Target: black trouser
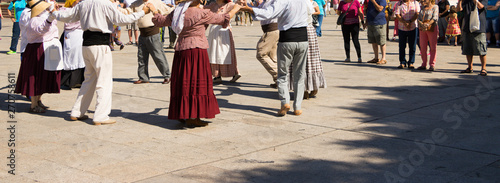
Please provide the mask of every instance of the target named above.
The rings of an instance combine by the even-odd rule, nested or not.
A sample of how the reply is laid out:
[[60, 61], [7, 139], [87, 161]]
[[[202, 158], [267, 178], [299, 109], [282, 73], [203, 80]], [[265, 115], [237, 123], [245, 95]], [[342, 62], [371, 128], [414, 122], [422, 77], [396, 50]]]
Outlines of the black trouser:
[[359, 24], [352, 24], [350, 25], [342, 25], [342, 32], [344, 40], [344, 46], [346, 57], [346, 58], [350, 58], [350, 39], [352, 36], [352, 40], [357, 53], [358, 58], [361, 58], [361, 50], [359, 40], [359, 32], [360, 28]]

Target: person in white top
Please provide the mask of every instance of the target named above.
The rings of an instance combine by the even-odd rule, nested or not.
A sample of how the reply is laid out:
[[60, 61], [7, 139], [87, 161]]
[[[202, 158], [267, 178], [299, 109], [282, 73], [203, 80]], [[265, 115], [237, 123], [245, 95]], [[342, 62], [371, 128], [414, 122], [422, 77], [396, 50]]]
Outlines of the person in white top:
[[53, 12], [50, 17], [64, 22], [71, 22], [80, 21], [82, 30], [84, 30], [82, 51], [86, 67], [85, 70], [85, 79], [80, 90], [75, 103], [71, 112], [71, 120], [83, 120], [89, 118], [85, 114], [88, 109], [95, 91], [97, 95], [97, 101], [93, 120], [94, 125], [109, 124], [117, 122], [108, 117], [111, 111], [112, 91], [113, 82], [112, 77], [112, 69], [113, 61], [111, 51], [108, 45], [111, 34], [113, 30], [113, 24], [121, 26], [132, 23], [151, 11], [148, 6], [144, 6], [143, 10], [129, 15], [122, 14], [110, 1], [96, 0], [84, 0], [68, 11], [63, 11]]
[[[276, 83], [278, 75], [277, 72], [277, 46], [279, 38], [279, 33], [277, 19], [271, 19], [269, 20], [265, 20], [261, 21], [261, 26], [264, 33], [257, 44], [257, 49], [256, 47], [257, 52], [256, 57], [265, 68], [272, 77], [273, 79], [273, 83], [269, 85], [273, 88], [278, 88]], [[263, 8], [269, 6], [274, 0], [262, 0], [258, 2], [258, 8]]]
[[281, 108], [278, 112], [278, 116], [284, 116], [291, 108], [289, 104], [290, 98], [288, 83], [288, 70], [290, 66], [292, 66], [294, 82], [293, 81], [294, 95], [295, 98], [293, 106], [295, 115], [302, 115], [301, 104], [303, 99], [305, 86], [304, 81], [306, 76], [305, 71], [308, 46], [307, 28], [308, 24], [308, 12], [310, 7], [306, 0], [277, 0], [272, 2], [269, 6], [262, 8], [250, 7], [246, 5], [240, 9], [254, 14], [254, 19], [259, 21], [277, 18], [278, 20], [278, 28], [280, 31], [280, 36], [278, 46], [278, 77], [277, 81], [278, 85], [278, 91], [281, 103]]

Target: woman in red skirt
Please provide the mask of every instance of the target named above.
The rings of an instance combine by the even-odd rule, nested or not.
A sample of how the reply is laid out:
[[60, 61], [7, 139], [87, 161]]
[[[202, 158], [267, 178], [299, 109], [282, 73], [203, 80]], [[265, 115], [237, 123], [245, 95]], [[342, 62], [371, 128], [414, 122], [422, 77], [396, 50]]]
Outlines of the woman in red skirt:
[[[58, 37], [57, 21], [49, 19], [49, 13], [46, 9], [50, 7], [50, 4], [44, 1], [37, 0], [33, 0], [28, 3], [31, 8], [31, 19], [27, 25], [26, 32], [28, 44], [23, 55], [15, 90], [15, 93], [19, 93], [31, 97], [31, 106], [29, 111], [32, 113], [43, 113], [48, 107], [43, 104], [40, 99], [43, 93], [60, 93], [60, 82], [61, 76], [62, 62], [57, 62], [57, 53], [61, 59], [61, 49]], [[56, 51], [50, 54], [44, 50], [55, 50]], [[54, 62], [48, 63], [50, 59], [55, 61]]]
[[162, 16], [151, 4], [148, 4], [154, 14], [153, 23], [158, 27], [162, 27], [171, 26], [178, 36], [175, 51], [172, 69], [171, 86], [171, 92], [168, 119], [176, 119], [190, 126], [206, 126], [208, 123], [201, 121], [200, 118], [214, 118], [216, 114], [220, 113], [217, 101], [213, 91], [213, 82], [211, 76], [212, 75], [207, 51], [208, 43], [205, 33], [205, 27], [209, 24], [217, 24], [226, 27], [230, 24], [230, 20], [239, 9], [240, 5], [235, 5], [233, 9], [227, 14], [216, 14], [207, 9], [201, 9], [199, 0], [180, 0], [175, 2], [178, 4], [173, 12], [166, 16]]

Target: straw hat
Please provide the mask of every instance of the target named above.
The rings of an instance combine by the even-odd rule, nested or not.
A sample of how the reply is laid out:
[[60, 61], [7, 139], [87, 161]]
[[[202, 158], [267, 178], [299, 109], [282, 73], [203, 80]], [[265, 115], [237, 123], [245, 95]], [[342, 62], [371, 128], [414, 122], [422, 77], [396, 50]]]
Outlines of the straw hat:
[[31, 18], [38, 16], [38, 15], [44, 11], [49, 7], [51, 6], [51, 4], [46, 2], [42, 0], [32, 0], [28, 2], [30, 8], [32, 9], [31, 14]]
[[177, 5], [183, 2], [194, 1], [196, 0], [175, 0], [175, 4]]

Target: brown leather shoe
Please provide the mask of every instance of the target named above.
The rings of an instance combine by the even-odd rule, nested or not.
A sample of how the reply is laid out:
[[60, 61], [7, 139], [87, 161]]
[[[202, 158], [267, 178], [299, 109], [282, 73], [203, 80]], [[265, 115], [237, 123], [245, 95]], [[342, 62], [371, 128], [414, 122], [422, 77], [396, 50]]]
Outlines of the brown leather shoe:
[[375, 63], [379, 62], [379, 59], [375, 58], [371, 60], [366, 63]]
[[94, 120], [94, 125], [97, 125], [95, 126], [99, 125], [103, 125], [112, 124], [116, 123], [116, 120], [109, 119], [105, 121], [99, 121], [101, 122], [95, 121]]
[[294, 114], [298, 116], [302, 114], [302, 110], [296, 110], [295, 109]]
[[82, 115], [84, 116], [77, 117], [71, 116], [70, 119], [74, 121], [80, 120], [84, 120], [88, 119], [88, 116], [86, 115]]
[[165, 80], [161, 83], [164, 84], [169, 84], [170, 82], [170, 78], [166, 78], [168, 79], [163, 79]]
[[314, 90], [310, 92], [309, 97], [312, 98], [313, 98], [317, 95], [318, 91], [319, 90]]
[[286, 104], [282, 106], [277, 115], [280, 116], [285, 116], [286, 114], [290, 109], [291, 108], [289, 104]]
[[146, 81], [138, 80], [132, 83], [137, 84], [149, 83], [149, 81]]
[[208, 125], [208, 123], [206, 122], [201, 121], [201, 119], [199, 118], [195, 118], [197, 119], [187, 119], [186, 121], [186, 125], [189, 127], [203, 127]]
[[277, 89], [277, 87], [278, 87], [276, 83], [274, 83], [270, 84], [270, 87], [273, 88]]

